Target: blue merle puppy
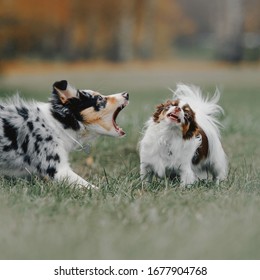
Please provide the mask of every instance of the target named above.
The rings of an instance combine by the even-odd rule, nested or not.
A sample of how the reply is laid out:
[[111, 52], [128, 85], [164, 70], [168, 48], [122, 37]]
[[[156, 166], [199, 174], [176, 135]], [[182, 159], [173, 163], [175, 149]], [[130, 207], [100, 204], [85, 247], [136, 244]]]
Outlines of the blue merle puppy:
[[6, 101], [0, 101], [0, 175], [22, 176], [32, 174], [53, 179], [62, 180], [66, 179], [70, 183], [90, 188], [95, 187], [75, 173], [71, 170], [68, 160], [68, 153], [74, 148], [86, 141], [90, 135], [96, 135], [100, 134], [121, 137], [126, 133], [117, 125], [116, 120], [119, 113], [128, 103], [129, 96], [127, 92], [106, 96], [100, 94], [91, 90], [75, 90], [67, 81], [63, 80], [54, 83], [51, 97], [49, 103], [31, 102], [27, 102], [16, 96]]

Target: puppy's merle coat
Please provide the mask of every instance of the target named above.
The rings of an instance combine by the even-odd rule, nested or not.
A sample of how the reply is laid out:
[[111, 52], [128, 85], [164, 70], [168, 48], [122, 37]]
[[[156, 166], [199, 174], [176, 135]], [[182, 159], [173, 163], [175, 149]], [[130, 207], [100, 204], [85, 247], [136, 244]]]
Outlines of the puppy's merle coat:
[[46, 103], [32, 102], [25, 102], [18, 95], [6, 102], [0, 102], [0, 174], [4, 175], [19, 176], [28, 175], [28, 173], [60, 180], [67, 179], [69, 183], [74, 183], [78, 185], [89, 187], [94, 187], [71, 170], [68, 160], [68, 152], [74, 148], [77, 142], [80, 146], [80, 141], [86, 139], [91, 134], [101, 134], [113, 136], [122, 136], [126, 133], [116, 124], [116, 118], [119, 113], [128, 103], [128, 93], [121, 93], [108, 96], [104, 96], [91, 90], [77, 90], [70, 86], [66, 80], [53, 83], [53, 90], [50, 102]]

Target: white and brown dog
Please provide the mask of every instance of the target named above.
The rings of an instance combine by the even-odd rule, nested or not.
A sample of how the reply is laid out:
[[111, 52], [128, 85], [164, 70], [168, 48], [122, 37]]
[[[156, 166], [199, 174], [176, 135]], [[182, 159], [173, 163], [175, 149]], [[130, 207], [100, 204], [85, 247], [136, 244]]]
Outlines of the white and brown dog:
[[43, 177], [47, 177], [60, 180], [66, 179], [70, 183], [87, 187], [95, 187], [71, 170], [68, 160], [68, 154], [75, 146], [79, 145], [91, 134], [100, 134], [119, 137], [124, 136], [125, 132], [117, 125], [116, 120], [119, 113], [128, 103], [129, 96], [127, 92], [106, 96], [91, 90], [77, 90], [70, 86], [67, 81], [63, 80], [54, 83], [52, 95], [49, 103], [31, 102], [26, 102], [17, 96], [7, 101], [0, 101], [0, 174], [4, 175], [19, 176], [33, 174]]
[[227, 174], [227, 161], [226, 156], [220, 141], [220, 124], [217, 117], [223, 110], [217, 103], [220, 96], [218, 91], [211, 99], [203, 97], [200, 89], [196, 87], [179, 84], [173, 95], [173, 99], [157, 106], [156, 111], [146, 124], [146, 128], [142, 139], [140, 142], [140, 171], [142, 180], [151, 181], [152, 176], [156, 175], [162, 178], [166, 177], [173, 178], [179, 177], [183, 186], [193, 183], [200, 179], [208, 179], [211, 174], [214, 181], [218, 182], [225, 179]]

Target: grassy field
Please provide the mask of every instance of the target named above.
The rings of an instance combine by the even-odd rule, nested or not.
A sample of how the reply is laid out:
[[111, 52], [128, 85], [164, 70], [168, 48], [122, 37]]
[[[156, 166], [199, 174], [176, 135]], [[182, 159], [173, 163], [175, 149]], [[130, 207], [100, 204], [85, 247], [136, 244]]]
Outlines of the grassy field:
[[[80, 151], [76, 151], [71, 154], [71, 161], [74, 170], [101, 188], [99, 191], [77, 190], [61, 183], [45, 182], [33, 177], [29, 180], [0, 178], [0, 259], [260, 259], [260, 150], [259, 146], [260, 130], [260, 98], [259, 69], [241, 68], [188, 68], [147, 69], [143, 66], [134, 68], [98, 69], [55, 69], [49, 72], [8, 74], [1, 79], [1, 96], [9, 95], [17, 89], [21, 90], [23, 96], [40, 100], [47, 100], [51, 84], [57, 79], [67, 78], [76, 86], [98, 89], [102, 92], [129, 91], [131, 103], [119, 117], [118, 122], [128, 134], [124, 139], [100, 138], [93, 144], [89, 156]], [[173, 183], [165, 181], [154, 182], [151, 186], [142, 189], [139, 177], [139, 163], [137, 147], [143, 124], [153, 111], [154, 106], [170, 96], [167, 86], [174, 88], [176, 81], [192, 82], [202, 86], [206, 91], [214, 91], [216, 84], [222, 91], [221, 104], [227, 113], [224, 117], [223, 145], [229, 158], [230, 168], [228, 179], [218, 186], [211, 184], [197, 184], [190, 188], [180, 189]]]

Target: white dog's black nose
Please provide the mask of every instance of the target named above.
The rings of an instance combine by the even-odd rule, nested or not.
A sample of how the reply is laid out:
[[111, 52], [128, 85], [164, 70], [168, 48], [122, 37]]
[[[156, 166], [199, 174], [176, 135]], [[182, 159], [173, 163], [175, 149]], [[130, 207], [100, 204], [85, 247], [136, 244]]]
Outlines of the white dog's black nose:
[[123, 92], [125, 93], [122, 93], [122, 96], [127, 100], [129, 100], [129, 94], [127, 92]]

